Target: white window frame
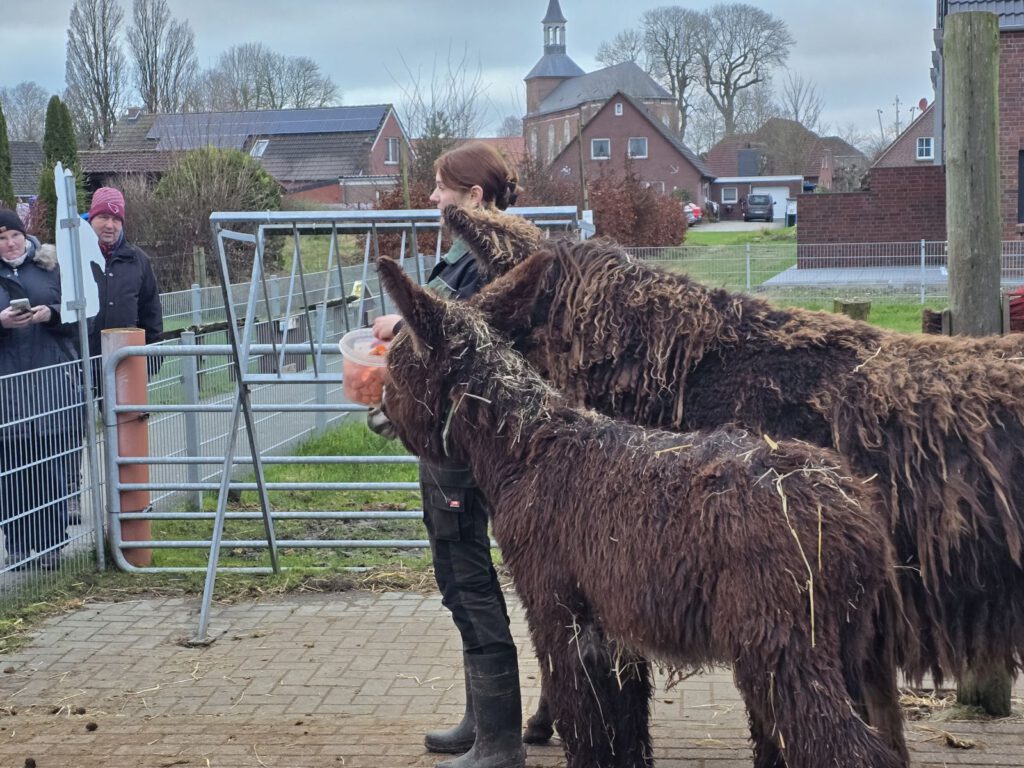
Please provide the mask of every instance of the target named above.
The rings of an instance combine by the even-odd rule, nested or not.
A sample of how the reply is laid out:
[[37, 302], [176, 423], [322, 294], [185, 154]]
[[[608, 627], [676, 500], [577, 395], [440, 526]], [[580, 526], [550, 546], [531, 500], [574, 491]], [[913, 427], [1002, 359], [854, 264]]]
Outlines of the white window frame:
[[[917, 137], [916, 154], [916, 160], [930, 160], [934, 159], [934, 142], [933, 137]], [[926, 152], [921, 151], [926, 148]]]
[[250, 156], [254, 158], [261, 158], [269, 144], [269, 139], [258, 139], [253, 144], [250, 150]]
[[[628, 137], [627, 152], [629, 158], [634, 159], [646, 159], [648, 156], [648, 141], [647, 137]], [[643, 154], [632, 154], [632, 141], [644, 141], [644, 150]]]
[[621, 102], [616, 102], [614, 106], [614, 116], [622, 116], [624, 112], [623, 103]]
[[[723, 187], [721, 190], [721, 200], [722, 204], [733, 205], [738, 203], [738, 187]], [[731, 200], [727, 193], [731, 193]]]
[[[400, 152], [400, 139], [397, 137], [385, 137], [385, 154], [384, 165], [395, 165], [399, 164]], [[394, 153], [391, 152], [394, 147]]]
[[[611, 160], [611, 142], [610, 138], [593, 138], [591, 141], [591, 160]], [[595, 142], [606, 142], [608, 148], [607, 155], [595, 155]]]

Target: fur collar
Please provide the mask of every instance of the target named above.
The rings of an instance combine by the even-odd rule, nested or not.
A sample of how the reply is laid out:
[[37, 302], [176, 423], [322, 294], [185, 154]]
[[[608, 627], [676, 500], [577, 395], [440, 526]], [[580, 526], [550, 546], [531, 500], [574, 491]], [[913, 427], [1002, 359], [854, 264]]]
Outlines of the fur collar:
[[46, 271], [53, 271], [57, 265], [57, 253], [54, 244], [40, 244], [37, 238], [30, 236], [27, 239], [34, 245], [34, 256], [30, 256], [34, 263], [42, 269]]

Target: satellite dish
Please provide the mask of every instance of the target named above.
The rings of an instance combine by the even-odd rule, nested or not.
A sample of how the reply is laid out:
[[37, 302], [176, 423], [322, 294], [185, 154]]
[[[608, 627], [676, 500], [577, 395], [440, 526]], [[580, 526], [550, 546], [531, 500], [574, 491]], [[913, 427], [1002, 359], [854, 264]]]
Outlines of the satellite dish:
[[923, 111], [927, 108], [928, 104], [927, 99], [925, 98], [921, 98], [918, 104], [918, 106], [919, 110]]

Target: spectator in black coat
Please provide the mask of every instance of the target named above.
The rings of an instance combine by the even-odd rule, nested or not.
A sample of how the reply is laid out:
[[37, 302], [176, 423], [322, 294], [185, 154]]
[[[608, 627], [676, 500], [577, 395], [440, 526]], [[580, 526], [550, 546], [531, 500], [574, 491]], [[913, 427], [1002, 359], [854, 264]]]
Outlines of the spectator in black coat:
[[70, 465], [77, 465], [82, 443], [81, 389], [72, 334], [75, 324], [61, 325], [61, 281], [55, 248], [26, 235], [24, 226], [14, 210], [0, 209], [0, 528], [4, 533], [8, 567], [21, 568], [25, 566], [33, 549], [42, 568], [58, 568], [61, 550], [67, 540], [69, 488], [73, 483], [68, 476]]
[[146, 344], [158, 341], [163, 333], [163, 321], [158, 284], [149, 258], [145, 252], [125, 239], [124, 225], [125, 205], [122, 192], [110, 187], [102, 187], [94, 193], [87, 218], [99, 241], [100, 249], [106, 261], [106, 267], [102, 274], [94, 274], [98, 285], [100, 306], [98, 314], [89, 321], [89, 344], [91, 357], [100, 354], [100, 333], [103, 329], [132, 327], [144, 329]]

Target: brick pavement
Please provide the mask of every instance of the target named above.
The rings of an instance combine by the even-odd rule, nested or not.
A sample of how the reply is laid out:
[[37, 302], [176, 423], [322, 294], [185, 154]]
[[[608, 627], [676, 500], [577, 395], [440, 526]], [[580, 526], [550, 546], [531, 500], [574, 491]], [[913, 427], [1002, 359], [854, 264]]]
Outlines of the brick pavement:
[[[30, 756], [39, 768], [119, 766], [150, 768], [189, 766], [216, 768], [358, 768], [362, 766], [432, 766], [436, 760], [421, 747], [424, 728], [458, 720], [462, 703], [461, 658], [454, 628], [438, 597], [399, 593], [377, 595], [357, 592], [297, 595], [214, 608], [211, 623], [212, 646], [196, 648], [182, 644], [197, 627], [197, 600], [161, 598], [93, 605], [47, 621], [29, 647], [0, 659], [0, 766], [22, 768]], [[654, 702], [653, 735], [659, 768], [737, 768], [751, 765], [743, 708], [727, 671], [695, 676], [670, 691], [659, 689]], [[915, 768], [947, 766], [1024, 766], [1024, 717], [1019, 716], [1022, 688], [1017, 685], [1017, 717], [991, 722], [918, 721], [907, 724]], [[521, 644], [524, 710], [535, 706], [539, 687], [520, 607], [512, 600], [514, 631]], [[528, 766], [564, 766], [560, 746], [530, 747]], [[975, 742], [970, 750], [948, 747], [945, 734]]]

